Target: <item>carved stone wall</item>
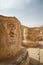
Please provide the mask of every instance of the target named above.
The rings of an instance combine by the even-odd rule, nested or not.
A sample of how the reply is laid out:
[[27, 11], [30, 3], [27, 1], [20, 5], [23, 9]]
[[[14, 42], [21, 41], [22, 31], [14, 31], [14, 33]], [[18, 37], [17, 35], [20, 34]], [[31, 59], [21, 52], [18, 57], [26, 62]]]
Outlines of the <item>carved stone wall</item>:
[[23, 37], [22, 35], [23, 42], [22, 45], [28, 47], [35, 47], [39, 46], [39, 41], [42, 41], [43, 39], [43, 27], [38, 27], [30, 28], [22, 25], [22, 31], [23, 35], [22, 33]]
[[22, 30], [23, 28], [22, 32], [23, 30], [23, 39], [28, 40], [34, 41], [38, 41], [42, 39], [43, 41], [43, 27], [32, 27], [34, 28], [27, 27], [22, 25]]
[[4, 16], [0, 16], [0, 62], [2, 60], [11, 58], [15, 56], [21, 48], [22, 37], [21, 34], [21, 25], [19, 21], [16, 17], [10, 17]]

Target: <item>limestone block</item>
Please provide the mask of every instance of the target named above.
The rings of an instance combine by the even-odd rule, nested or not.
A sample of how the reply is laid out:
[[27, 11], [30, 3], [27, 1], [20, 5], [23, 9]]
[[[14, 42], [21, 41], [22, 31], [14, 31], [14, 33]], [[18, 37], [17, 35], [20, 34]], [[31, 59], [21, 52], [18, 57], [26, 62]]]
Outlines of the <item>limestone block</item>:
[[27, 49], [29, 53], [30, 64], [33, 65], [39, 65], [39, 48], [29, 48]]
[[3, 60], [11, 58], [15, 56], [21, 48], [22, 37], [21, 34], [21, 25], [19, 21], [16, 17], [12, 17], [2, 16], [0, 14], [0, 61]]

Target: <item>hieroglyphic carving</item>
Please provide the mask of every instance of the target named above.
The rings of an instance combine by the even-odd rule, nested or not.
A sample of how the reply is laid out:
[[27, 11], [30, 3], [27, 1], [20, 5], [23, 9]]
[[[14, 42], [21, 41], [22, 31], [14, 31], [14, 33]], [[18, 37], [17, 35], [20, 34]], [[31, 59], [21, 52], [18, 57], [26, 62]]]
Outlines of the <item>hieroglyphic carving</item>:
[[15, 43], [15, 40], [16, 32], [15, 34], [16, 26], [14, 23], [9, 23], [8, 25], [7, 23], [7, 27], [9, 30], [9, 41], [13, 43], [14, 41]]
[[[21, 34], [21, 25], [16, 17], [12, 17], [0, 16], [0, 41], [1, 39], [0, 44], [0, 61], [1, 61], [12, 58], [16, 55], [21, 48], [22, 37]], [[2, 26], [2, 24], [3, 24], [3, 25]], [[4, 26], [4, 27], [3, 28], [3, 26]]]

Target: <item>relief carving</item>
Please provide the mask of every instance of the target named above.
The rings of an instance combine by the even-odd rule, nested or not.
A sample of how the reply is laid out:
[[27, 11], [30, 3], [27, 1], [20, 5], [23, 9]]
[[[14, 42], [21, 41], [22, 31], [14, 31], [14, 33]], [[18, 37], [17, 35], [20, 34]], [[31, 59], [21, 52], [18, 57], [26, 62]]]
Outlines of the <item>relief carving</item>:
[[[21, 30], [21, 25], [18, 20], [18, 19], [14, 17], [0, 16], [0, 61], [1, 63], [6, 60], [8, 61], [8, 59], [11, 60], [9, 59], [15, 58], [15, 57], [19, 50], [20, 52], [21, 48], [22, 39]], [[5, 63], [5, 65], [6, 65], [6, 64]]]
[[16, 34], [15, 32], [16, 26], [14, 23], [9, 23], [7, 26], [9, 30], [9, 41], [11, 42], [15, 42], [15, 38]]

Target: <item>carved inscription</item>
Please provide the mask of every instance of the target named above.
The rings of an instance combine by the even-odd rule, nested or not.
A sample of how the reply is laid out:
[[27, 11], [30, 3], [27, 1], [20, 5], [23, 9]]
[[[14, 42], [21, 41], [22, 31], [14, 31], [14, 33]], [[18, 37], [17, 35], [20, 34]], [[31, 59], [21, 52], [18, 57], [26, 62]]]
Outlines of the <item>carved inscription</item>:
[[12, 23], [10, 23], [8, 24], [9, 34], [9, 41], [11, 42], [15, 42], [15, 38], [16, 34], [15, 33], [16, 25]]
[[[22, 35], [21, 35], [22, 31], [21, 31], [21, 25], [19, 21], [16, 17], [7, 17], [7, 16], [0, 16], [0, 63], [2, 63], [5, 62], [6, 63], [6, 61], [8, 61], [8, 64], [7, 65], [9, 65], [10, 60], [12, 60], [12, 59], [16, 59], [16, 57], [15, 56], [20, 54], [18, 54], [20, 50], [21, 51]], [[5, 63], [4, 65], [6, 65]], [[12, 61], [11, 61], [12, 62]], [[2, 65], [3, 65], [3, 64]]]

